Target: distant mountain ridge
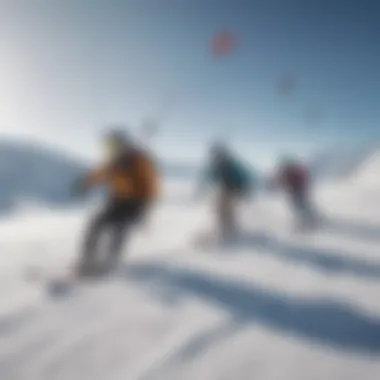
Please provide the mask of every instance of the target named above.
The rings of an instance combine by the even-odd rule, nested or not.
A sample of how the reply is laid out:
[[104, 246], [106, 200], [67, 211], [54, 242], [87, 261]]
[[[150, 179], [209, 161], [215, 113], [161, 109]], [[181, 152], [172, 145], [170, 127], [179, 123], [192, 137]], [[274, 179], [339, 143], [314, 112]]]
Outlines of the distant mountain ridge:
[[72, 198], [70, 192], [70, 184], [86, 170], [86, 165], [79, 161], [55, 152], [51, 149], [46, 148], [36, 144], [11, 141], [0, 141], [0, 211], [8, 211], [14, 208], [21, 199], [30, 199], [48, 204], [57, 205], [72, 203]]

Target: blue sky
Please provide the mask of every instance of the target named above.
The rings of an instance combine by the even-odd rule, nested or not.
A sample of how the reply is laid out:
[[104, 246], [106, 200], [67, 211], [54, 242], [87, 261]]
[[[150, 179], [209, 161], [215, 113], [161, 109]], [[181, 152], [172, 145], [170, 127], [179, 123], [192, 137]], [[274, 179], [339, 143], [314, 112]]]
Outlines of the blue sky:
[[[217, 136], [228, 139], [235, 148], [259, 163], [268, 163], [276, 154], [291, 151], [307, 153], [324, 147], [346, 145], [370, 141], [379, 137], [380, 97], [380, 5], [375, 1], [320, 1], [282, 0], [252, 1], [234, 0], [225, 1], [175, 0], [0, 0], [0, 44], [2, 55], [0, 62], [0, 130], [1, 134], [27, 136], [48, 142], [85, 157], [96, 157], [99, 135], [109, 123], [124, 123], [138, 134], [138, 127], [147, 118], [163, 115], [160, 134], [154, 142], [158, 153], [166, 158], [196, 159], [202, 156], [210, 139]], [[234, 53], [217, 60], [209, 51], [210, 38], [222, 28], [235, 33], [239, 45]], [[276, 90], [279, 77], [289, 73], [296, 79], [295, 92], [285, 97], [278, 96]], [[321, 117], [317, 123], [308, 122], [305, 115], [314, 108]]]

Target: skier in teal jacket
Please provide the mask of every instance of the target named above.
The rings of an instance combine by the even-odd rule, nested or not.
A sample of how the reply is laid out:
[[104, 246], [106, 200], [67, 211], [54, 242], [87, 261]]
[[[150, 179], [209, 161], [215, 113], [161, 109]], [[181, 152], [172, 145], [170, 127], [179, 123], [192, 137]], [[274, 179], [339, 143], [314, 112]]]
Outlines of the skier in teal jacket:
[[217, 191], [216, 203], [215, 208], [218, 226], [218, 232], [222, 240], [228, 239], [238, 232], [237, 213], [237, 207], [240, 201], [251, 196], [257, 181], [257, 177], [251, 169], [234, 155], [229, 149], [222, 144], [218, 143], [213, 145], [210, 152], [209, 162], [202, 174], [201, 181], [201, 189], [204, 190], [205, 186], [214, 186]]

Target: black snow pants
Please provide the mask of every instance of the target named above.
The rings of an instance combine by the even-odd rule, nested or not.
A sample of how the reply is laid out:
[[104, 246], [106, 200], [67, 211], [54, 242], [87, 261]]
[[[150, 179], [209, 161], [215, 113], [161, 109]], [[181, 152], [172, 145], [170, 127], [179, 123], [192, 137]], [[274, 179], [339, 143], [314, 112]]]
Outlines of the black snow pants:
[[105, 232], [108, 233], [109, 241], [109, 245], [106, 250], [107, 250], [105, 259], [110, 262], [115, 263], [119, 260], [121, 255], [123, 246], [127, 236], [130, 232], [132, 227], [138, 222], [145, 210], [145, 202], [138, 200], [128, 199], [124, 200], [110, 200], [104, 209], [91, 220], [86, 231], [81, 259], [81, 265], [84, 266], [92, 265], [99, 254], [99, 243]]

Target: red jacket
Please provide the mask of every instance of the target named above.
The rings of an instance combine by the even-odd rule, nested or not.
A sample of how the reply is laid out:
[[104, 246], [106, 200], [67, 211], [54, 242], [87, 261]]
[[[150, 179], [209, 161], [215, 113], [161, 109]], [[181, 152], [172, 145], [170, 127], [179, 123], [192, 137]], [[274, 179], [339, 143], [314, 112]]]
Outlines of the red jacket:
[[280, 171], [279, 176], [279, 181], [281, 185], [286, 189], [293, 194], [300, 195], [302, 196], [306, 194], [308, 187], [309, 180], [309, 176], [307, 170], [302, 165], [296, 164], [288, 164], [283, 167]]

